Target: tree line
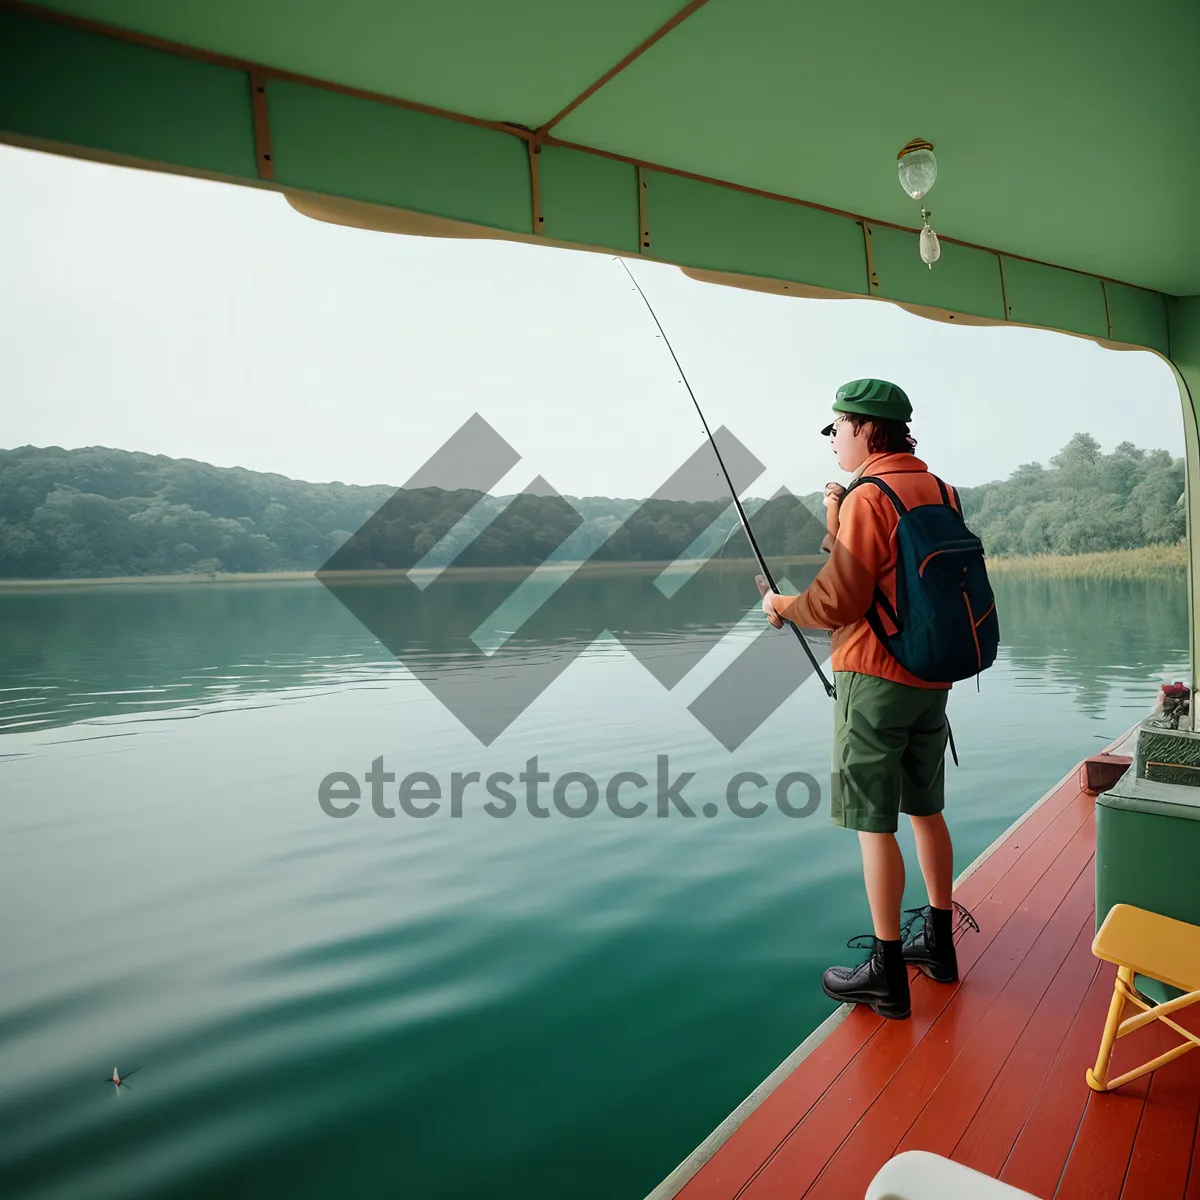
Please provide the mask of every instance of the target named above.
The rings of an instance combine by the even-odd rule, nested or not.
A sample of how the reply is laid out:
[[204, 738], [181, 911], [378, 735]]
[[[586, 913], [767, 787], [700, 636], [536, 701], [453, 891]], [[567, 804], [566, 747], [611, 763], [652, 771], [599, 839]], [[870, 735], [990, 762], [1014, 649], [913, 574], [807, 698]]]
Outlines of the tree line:
[[1185, 536], [1184, 462], [1161, 449], [1144, 450], [1125, 440], [1106, 456], [1092, 435], [1077, 432], [1047, 466], [1034, 462], [1022, 464], [1004, 481], [960, 490], [965, 517], [990, 554], [1001, 556], [1041, 554], [1073, 554], [1179, 543]]
[[[529, 495], [498, 498], [470, 492], [306, 482], [275, 474], [100, 447], [69, 450], [27, 446], [0, 452], [0, 578], [58, 578], [225, 572], [314, 571], [324, 566], [409, 568], [417, 565], [502, 566], [536, 565], [552, 557], [634, 562], [671, 560], [683, 555], [745, 557], [749, 548], [727, 503]], [[1006, 480], [960, 490], [968, 522], [991, 554], [1076, 553], [1175, 543], [1185, 537], [1183, 462], [1163, 450], [1142, 450], [1125, 441], [1106, 456], [1092, 435], [1079, 433], [1048, 464], [1024, 463]], [[757, 539], [766, 555], [815, 554], [823, 529], [820, 491], [805, 496], [746, 501]]]

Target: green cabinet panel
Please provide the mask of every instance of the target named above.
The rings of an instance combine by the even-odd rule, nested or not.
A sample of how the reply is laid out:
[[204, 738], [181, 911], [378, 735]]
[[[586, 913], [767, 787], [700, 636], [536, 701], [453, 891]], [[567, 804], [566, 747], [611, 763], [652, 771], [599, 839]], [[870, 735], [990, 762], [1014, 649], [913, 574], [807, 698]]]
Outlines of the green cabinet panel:
[[[1096, 924], [1097, 930], [1114, 904], [1125, 903], [1200, 926], [1200, 789], [1133, 778], [1132, 770], [1110, 791], [1096, 798]], [[1179, 993], [1175, 989], [1138, 976], [1139, 989], [1159, 1002]]]

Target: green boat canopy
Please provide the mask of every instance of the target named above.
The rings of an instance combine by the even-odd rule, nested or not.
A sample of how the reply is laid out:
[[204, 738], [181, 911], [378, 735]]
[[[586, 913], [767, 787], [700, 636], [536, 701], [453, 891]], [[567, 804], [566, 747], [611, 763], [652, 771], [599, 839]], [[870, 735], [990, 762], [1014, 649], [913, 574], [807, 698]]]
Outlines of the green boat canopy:
[[[1200, 294], [1200, 6], [1193, 0], [1150, 0], [1138, 7], [1083, 0], [977, 5], [816, 4], [785, 0], [626, 0], [446, 0], [419, 4], [384, 0], [216, 0], [164, 4], [151, 0], [70, 0], [6, 6], [0, 18], [0, 125], [7, 140], [381, 205], [523, 235], [648, 256], [702, 270], [749, 275], [842, 294], [870, 295], [1169, 350], [1169, 318], [1162, 297]], [[940, 176], [926, 202], [944, 247], [932, 272], [918, 256], [919, 206], [897, 181], [896, 153], [913, 136], [935, 144]]]
[[[1184, 399], [1190, 480], [1200, 466], [1191, 397], [1200, 394], [1200, 11], [1198, 0], [1014, 0], [1001, 4], [715, 0], [326, 0], [0, 0], [0, 139], [16, 145], [274, 189], [309, 216], [372, 228], [445, 235], [499, 237], [637, 255], [677, 264], [699, 278], [797, 295], [878, 297], [946, 322], [1037, 325], [1165, 356], [1176, 366]], [[896, 154], [913, 137], [933, 143], [939, 167], [935, 188], [918, 204], [899, 187]], [[921, 202], [930, 208], [943, 253], [931, 270], [917, 253]], [[1200, 515], [1189, 485], [1189, 517]]]

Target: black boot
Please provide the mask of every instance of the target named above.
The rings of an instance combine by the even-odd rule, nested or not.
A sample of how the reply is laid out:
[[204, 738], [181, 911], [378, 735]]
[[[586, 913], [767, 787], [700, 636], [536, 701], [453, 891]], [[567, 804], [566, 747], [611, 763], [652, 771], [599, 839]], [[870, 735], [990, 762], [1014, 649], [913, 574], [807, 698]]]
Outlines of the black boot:
[[903, 957], [906, 963], [917, 967], [927, 976], [937, 982], [948, 983], [956, 982], [959, 978], [954, 938], [954, 926], [956, 917], [960, 928], [969, 927], [978, 932], [978, 927], [972, 915], [956, 902], [952, 909], [940, 909], [929, 906], [905, 911], [906, 920], [902, 931]]
[[824, 992], [835, 1000], [869, 1005], [879, 1016], [895, 1019], [909, 1018], [911, 1011], [908, 975], [903, 957], [901, 941], [885, 942], [870, 935], [853, 938], [847, 945], [852, 948], [871, 948], [871, 954], [865, 962], [856, 967], [833, 966], [824, 972], [822, 984]]

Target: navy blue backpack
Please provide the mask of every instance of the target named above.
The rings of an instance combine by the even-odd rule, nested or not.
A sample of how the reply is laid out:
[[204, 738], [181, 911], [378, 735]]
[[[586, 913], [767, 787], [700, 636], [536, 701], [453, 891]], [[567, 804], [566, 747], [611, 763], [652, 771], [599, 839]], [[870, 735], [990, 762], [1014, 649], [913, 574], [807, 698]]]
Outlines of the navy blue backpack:
[[[929, 683], [953, 683], [976, 675], [994, 663], [999, 643], [999, 628], [994, 595], [987, 576], [982, 542], [966, 527], [956, 489], [952, 505], [946, 485], [934, 475], [944, 502], [907, 508], [881, 476], [864, 476], [853, 482], [846, 490], [872, 483], [892, 502], [898, 516], [896, 535], [897, 556], [895, 609], [878, 586], [866, 620], [884, 647], [911, 674]], [[880, 613], [886, 614], [896, 632], [887, 634]]]

